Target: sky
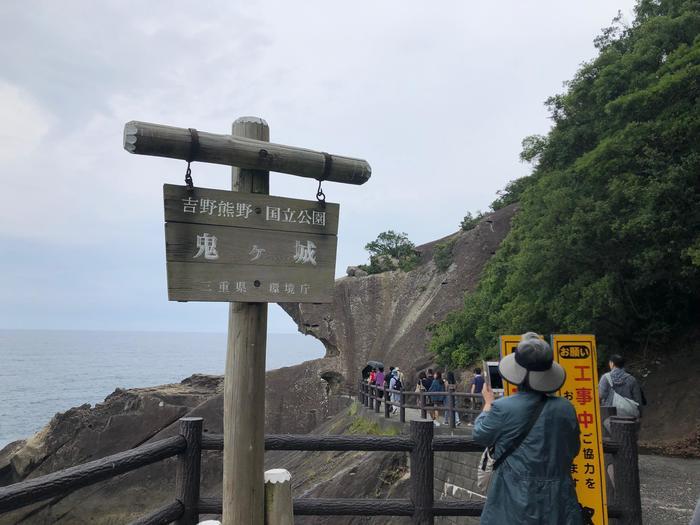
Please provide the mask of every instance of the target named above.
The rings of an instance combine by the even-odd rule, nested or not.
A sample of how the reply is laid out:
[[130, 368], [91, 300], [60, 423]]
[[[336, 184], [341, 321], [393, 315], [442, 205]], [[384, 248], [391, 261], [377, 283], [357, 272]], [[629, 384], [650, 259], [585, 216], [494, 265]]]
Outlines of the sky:
[[[123, 127], [127, 121], [138, 120], [227, 134], [238, 116], [262, 116], [270, 125], [271, 141], [366, 159], [372, 165], [372, 178], [363, 186], [324, 183], [327, 200], [341, 204], [336, 276], [344, 275], [347, 266], [367, 262], [364, 245], [386, 229], [405, 232], [417, 245], [453, 233], [466, 213], [485, 210], [508, 181], [528, 174], [531, 167], [518, 161], [523, 137], [547, 132], [551, 124], [543, 101], [560, 91], [582, 63], [596, 56], [593, 39], [620, 10], [627, 21], [632, 19], [632, 0], [560, 0], [476, 2], [458, 1], [422, 2], [403, 0], [338, 2], [318, 1], [202, 2], [166, 1], [11, 1], [0, 2], [0, 178], [2, 194], [0, 213], [0, 328], [188, 331], [225, 332], [228, 307], [223, 303], [167, 302], [162, 189], [164, 183], [183, 184], [184, 161], [128, 154], [123, 148]], [[272, 173], [271, 194], [313, 200], [316, 190], [315, 180]], [[193, 163], [195, 186], [230, 189], [230, 167]], [[296, 332], [296, 326], [277, 305], [270, 305], [269, 332]]]

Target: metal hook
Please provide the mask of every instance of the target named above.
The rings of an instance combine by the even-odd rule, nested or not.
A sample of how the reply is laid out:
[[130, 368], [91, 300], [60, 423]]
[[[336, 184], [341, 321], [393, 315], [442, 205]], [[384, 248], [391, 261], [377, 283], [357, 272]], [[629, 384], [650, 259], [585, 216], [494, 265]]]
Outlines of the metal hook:
[[197, 130], [193, 128], [188, 128], [191, 136], [190, 146], [190, 150], [189, 155], [187, 161], [187, 167], [185, 177], [185, 182], [189, 191], [193, 191], [194, 187], [193, 184], [193, 180], [191, 174], [191, 164], [194, 160], [194, 157], [198, 154], [199, 150], [199, 138]]

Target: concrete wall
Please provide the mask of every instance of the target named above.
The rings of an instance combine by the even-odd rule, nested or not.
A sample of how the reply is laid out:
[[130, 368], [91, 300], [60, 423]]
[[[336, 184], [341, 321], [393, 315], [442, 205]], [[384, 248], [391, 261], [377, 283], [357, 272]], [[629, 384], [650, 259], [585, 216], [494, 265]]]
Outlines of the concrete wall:
[[[485, 499], [476, 485], [477, 469], [480, 458], [480, 453], [448, 452], [436, 452], [434, 462], [435, 479], [434, 484], [434, 498], [436, 502], [442, 500], [453, 501], [457, 500], [462, 501], [484, 501]], [[435, 520], [437, 525], [470, 525], [479, 523], [479, 517], [440, 517]]]

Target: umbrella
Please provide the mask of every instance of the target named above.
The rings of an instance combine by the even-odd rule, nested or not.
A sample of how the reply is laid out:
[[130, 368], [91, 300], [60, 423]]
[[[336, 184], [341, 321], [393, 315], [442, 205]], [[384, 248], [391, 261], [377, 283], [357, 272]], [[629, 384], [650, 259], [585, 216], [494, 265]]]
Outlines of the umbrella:
[[379, 369], [384, 367], [384, 365], [383, 363], [378, 361], [373, 361], [371, 360], [367, 362], [367, 366], [371, 366], [370, 367]]

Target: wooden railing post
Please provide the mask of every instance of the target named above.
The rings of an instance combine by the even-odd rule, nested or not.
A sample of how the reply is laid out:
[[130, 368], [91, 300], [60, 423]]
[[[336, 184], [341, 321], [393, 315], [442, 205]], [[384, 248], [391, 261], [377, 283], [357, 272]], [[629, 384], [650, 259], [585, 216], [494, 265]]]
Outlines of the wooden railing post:
[[612, 437], [619, 443], [619, 448], [615, 457], [614, 472], [615, 497], [616, 502], [623, 510], [623, 517], [617, 522], [621, 525], [637, 525], [642, 523], [641, 514], [641, 503], [638, 461], [637, 429], [638, 425], [637, 419], [622, 417], [610, 417]]
[[426, 419], [427, 417], [427, 411], [425, 407], [425, 391], [421, 389], [419, 392], [419, 405], [421, 412], [421, 418]]
[[176, 482], [176, 497], [184, 507], [184, 511], [181, 517], [174, 524], [179, 525], [196, 525], [199, 521], [198, 505], [200, 493], [201, 448], [203, 419], [198, 417], [187, 417], [179, 419], [179, 434], [185, 438], [187, 445], [186, 449], [177, 457]]
[[375, 401], [375, 412], [378, 413], [380, 412], [381, 403], [379, 395], [380, 390], [381, 386], [375, 385], [375, 396], [376, 394]]
[[389, 391], [389, 389], [385, 389], [384, 396], [384, 415], [385, 419], [390, 417], [390, 411], [393, 406], [389, 403], [389, 399], [391, 395]]
[[399, 418], [401, 423], [405, 423], [406, 401], [406, 395], [404, 391], [402, 390], [400, 394], [400, 416]]
[[410, 426], [411, 437], [414, 444], [410, 456], [410, 471], [411, 497], [414, 508], [413, 525], [433, 525], [434, 521], [433, 514], [434, 492], [434, 460], [432, 446], [434, 427], [432, 421], [411, 421]]
[[456, 416], [455, 412], [456, 408], [455, 391], [455, 386], [450, 385], [448, 394], [449, 406], [449, 425], [453, 430], [456, 426]]
[[293, 525], [294, 521], [293, 512], [293, 507], [291, 475], [286, 469], [273, 469], [264, 472], [265, 490], [265, 525]]

